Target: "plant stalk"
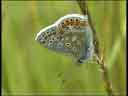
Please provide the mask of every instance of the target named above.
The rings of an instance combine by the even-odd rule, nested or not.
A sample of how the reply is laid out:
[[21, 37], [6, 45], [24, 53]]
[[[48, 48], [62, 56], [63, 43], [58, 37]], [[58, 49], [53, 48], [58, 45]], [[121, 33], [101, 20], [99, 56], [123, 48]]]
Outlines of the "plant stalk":
[[98, 58], [97, 57], [97, 62], [100, 66], [100, 69], [102, 73], [102, 77], [105, 84], [105, 88], [108, 95], [109, 96], [114, 96], [112, 90], [112, 86], [110, 81], [109, 80], [108, 76], [108, 72], [107, 68], [105, 64], [104, 56], [103, 52], [100, 51], [99, 41], [96, 34], [96, 29], [95, 31], [94, 27], [92, 23], [91, 16], [88, 9], [86, 2], [87, 1], [81, 0], [77, 0], [77, 2], [83, 15], [88, 15], [89, 23], [93, 32], [94, 38], [93, 45], [94, 43], [95, 48], [95, 52]]

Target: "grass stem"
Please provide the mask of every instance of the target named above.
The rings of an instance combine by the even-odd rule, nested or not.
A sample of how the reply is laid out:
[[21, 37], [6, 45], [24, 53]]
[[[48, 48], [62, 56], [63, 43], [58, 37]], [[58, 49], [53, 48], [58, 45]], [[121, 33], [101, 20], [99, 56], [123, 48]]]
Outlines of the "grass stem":
[[109, 96], [114, 96], [112, 90], [112, 86], [110, 81], [109, 80], [108, 75], [108, 71], [105, 63], [103, 51], [102, 53], [99, 46], [99, 41], [96, 34], [96, 29], [95, 31], [94, 27], [92, 23], [91, 16], [88, 9], [86, 2], [87, 1], [81, 0], [77, 0], [77, 2], [79, 6], [82, 13], [82, 14], [87, 15], [88, 15], [89, 21], [89, 23], [92, 29], [94, 37], [94, 41], [93, 41], [95, 48], [95, 52], [97, 56], [98, 57], [97, 62], [100, 66], [100, 70], [103, 70], [101, 71], [102, 73], [102, 77], [105, 84], [105, 88], [108, 95]]

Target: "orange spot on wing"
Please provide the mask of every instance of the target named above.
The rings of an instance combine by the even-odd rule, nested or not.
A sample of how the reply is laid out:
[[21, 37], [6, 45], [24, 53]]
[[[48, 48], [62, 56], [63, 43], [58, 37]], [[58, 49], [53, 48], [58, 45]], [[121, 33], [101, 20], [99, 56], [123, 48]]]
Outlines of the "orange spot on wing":
[[74, 20], [73, 19], [70, 23], [72, 26], [74, 24]]
[[75, 20], [75, 25], [79, 26], [78, 25], [80, 24], [80, 20], [78, 19]]
[[69, 20], [65, 20], [64, 23], [64, 24], [68, 26], [70, 23], [70, 21]]

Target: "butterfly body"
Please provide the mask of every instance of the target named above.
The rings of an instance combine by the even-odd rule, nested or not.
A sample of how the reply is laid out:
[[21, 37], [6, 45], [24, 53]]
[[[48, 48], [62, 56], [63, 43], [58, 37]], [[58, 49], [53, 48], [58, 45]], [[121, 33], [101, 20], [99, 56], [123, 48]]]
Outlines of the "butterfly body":
[[85, 60], [91, 57], [93, 53], [93, 36], [92, 31], [89, 24], [88, 25], [88, 20], [87, 16], [85, 16], [77, 14], [70, 14], [72, 15], [67, 15], [61, 18], [52, 25], [51, 25], [47, 27], [42, 30], [37, 34], [36, 39], [40, 44], [49, 49], [54, 51], [64, 53], [69, 54], [73, 56], [77, 59], [78, 63], [82, 63]]

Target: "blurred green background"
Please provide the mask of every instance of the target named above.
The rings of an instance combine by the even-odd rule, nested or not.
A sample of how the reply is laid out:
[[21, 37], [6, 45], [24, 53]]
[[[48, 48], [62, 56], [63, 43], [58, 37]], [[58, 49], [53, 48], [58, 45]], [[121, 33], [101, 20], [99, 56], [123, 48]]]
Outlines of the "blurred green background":
[[[80, 13], [81, 15], [80, 9], [76, 1], [72, 1], [2, 1], [2, 91], [3, 95], [18, 95], [23, 96], [21, 95], [27, 94], [35, 96], [40, 95], [54, 94], [56, 96], [56, 94], [70, 94], [70, 96], [74, 94], [86, 94], [87, 96], [90, 94], [97, 95], [101, 95], [105, 96], [106, 94], [104, 87], [104, 82], [103, 82], [101, 73], [99, 70], [99, 66], [94, 63], [83, 64], [82, 66], [77, 66], [73, 61], [72, 57], [67, 56], [54, 52], [42, 47], [35, 39], [36, 34], [43, 28], [51, 24], [61, 17], [68, 14], [73, 13]], [[87, 2], [94, 26], [96, 30], [102, 46], [105, 50], [105, 54], [106, 62], [109, 73], [109, 79], [112, 81], [113, 91], [121, 96], [124, 96], [126, 93], [126, 29], [125, 31], [126, 25], [126, 1], [118, 1], [89, 1]], [[66, 79], [65, 83], [61, 83], [63, 79]], [[63, 74], [58, 77], [58, 75], [61, 71]]]

